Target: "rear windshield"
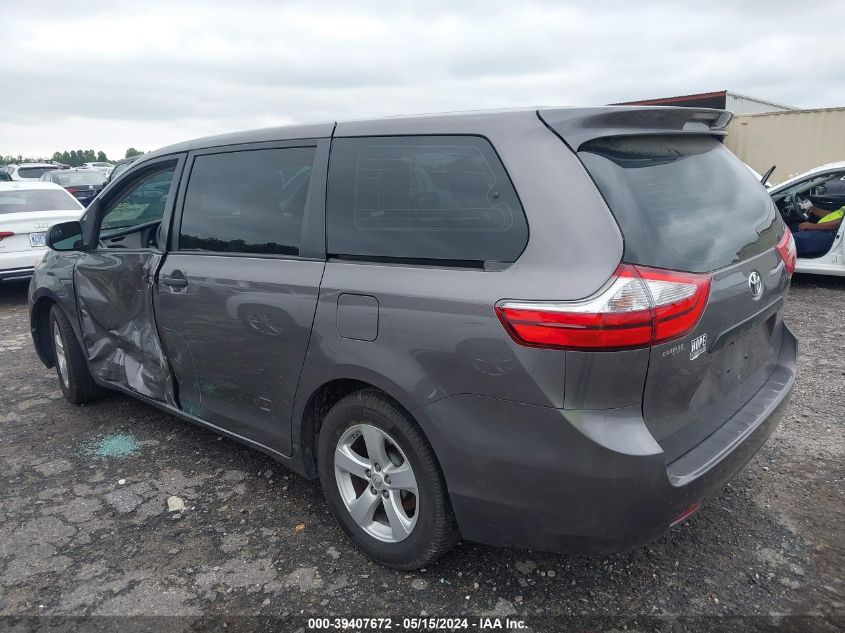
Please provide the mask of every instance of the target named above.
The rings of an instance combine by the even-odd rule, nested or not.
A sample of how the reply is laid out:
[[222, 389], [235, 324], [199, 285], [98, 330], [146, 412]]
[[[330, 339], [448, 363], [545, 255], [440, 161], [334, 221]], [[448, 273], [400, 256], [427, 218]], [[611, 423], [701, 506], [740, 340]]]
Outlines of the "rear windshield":
[[55, 182], [63, 186], [86, 185], [93, 185], [97, 186], [105, 183], [105, 176], [101, 173], [92, 169], [91, 171], [69, 172], [71, 171], [59, 171], [51, 174], [50, 178]]
[[580, 146], [579, 156], [594, 179], [621, 228], [625, 243], [625, 262], [692, 272], [709, 272], [760, 253], [776, 245], [780, 224], [776, 219], [775, 208], [768, 194], [747, 167], [715, 138], [708, 136], [629, 136], [598, 139]]
[[37, 190], [24, 190], [0, 191], [0, 214], [57, 210], [81, 210], [80, 206], [71, 195], [59, 189], [39, 189]]
[[56, 166], [46, 166], [44, 167], [22, 167], [18, 169], [17, 174], [20, 178], [37, 179], [43, 174], [56, 169]]

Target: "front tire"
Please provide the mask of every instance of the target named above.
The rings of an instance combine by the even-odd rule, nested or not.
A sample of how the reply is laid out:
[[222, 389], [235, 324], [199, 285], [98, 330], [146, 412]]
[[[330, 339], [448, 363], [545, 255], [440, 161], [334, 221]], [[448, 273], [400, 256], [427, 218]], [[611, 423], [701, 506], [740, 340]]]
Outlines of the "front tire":
[[93, 381], [87, 366], [84, 355], [69, 320], [58, 305], [51, 307], [49, 323], [50, 338], [53, 347], [55, 366], [61, 389], [66, 400], [77, 405], [92, 401], [102, 396], [104, 390]]
[[417, 569], [429, 565], [457, 543], [459, 535], [449, 502], [444, 479], [431, 448], [414, 421], [394, 402], [379, 392], [367, 390], [351, 394], [334, 405], [327, 415], [320, 430], [317, 447], [318, 468], [321, 483], [330, 511], [356, 546], [372, 559], [387, 566], [404, 570]]

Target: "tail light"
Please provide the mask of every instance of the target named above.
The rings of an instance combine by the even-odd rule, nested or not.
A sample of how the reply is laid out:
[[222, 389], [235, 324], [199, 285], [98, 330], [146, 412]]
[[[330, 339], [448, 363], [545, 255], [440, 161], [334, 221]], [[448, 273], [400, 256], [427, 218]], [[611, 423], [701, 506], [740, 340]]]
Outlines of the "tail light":
[[66, 189], [69, 193], [74, 194], [81, 190], [80, 189], [76, 187], [66, 187]]
[[593, 297], [574, 302], [518, 301], [500, 301], [495, 308], [499, 319], [515, 342], [529, 346], [579, 350], [615, 350], [645, 347], [679, 338], [693, 330], [705, 308], [709, 296], [711, 279], [709, 275], [686, 273], [622, 264], [617, 269], [608, 284]]
[[14, 236], [15, 234], [14, 232], [8, 231], [0, 231], [0, 240], [5, 239], [3, 238]]
[[797, 252], [795, 243], [791, 231], [787, 228], [785, 228], [784, 233], [776, 248], [784, 262], [788, 274], [791, 275], [795, 270], [797, 258]]

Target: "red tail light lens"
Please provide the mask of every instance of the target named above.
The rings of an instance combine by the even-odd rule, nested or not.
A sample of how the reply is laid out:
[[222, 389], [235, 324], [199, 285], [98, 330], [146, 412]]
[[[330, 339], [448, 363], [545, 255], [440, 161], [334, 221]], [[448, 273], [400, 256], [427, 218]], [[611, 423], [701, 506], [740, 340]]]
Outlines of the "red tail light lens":
[[776, 247], [776, 248], [784, 262], [788, 274], [792, 275], [795, 269], [797, 261], [797, 252], [795, 243], [791, 231], [785, 227], [784, 234]]
[[676, 272], [623, 264], [616, 271], [606, 286], [591, 298], [572, 302], [537, 302], [501, 301], [496, 306], [497, 315], [513, 339], [521, 345], [578, 350], [614, 350], [646, 347], [681, 337], [689, 333], [695, 327], [706, 305], [710, 289], [710, 276], [706, 275]]
[[66, 190], [70, 193], [77, 193], [80, 189], [76, 187], [66, 187]]
[[5, 239], [3, 238], [14, 236], [15, 234], [14, 232], [8, 231], [0, 231], [0, 240]]

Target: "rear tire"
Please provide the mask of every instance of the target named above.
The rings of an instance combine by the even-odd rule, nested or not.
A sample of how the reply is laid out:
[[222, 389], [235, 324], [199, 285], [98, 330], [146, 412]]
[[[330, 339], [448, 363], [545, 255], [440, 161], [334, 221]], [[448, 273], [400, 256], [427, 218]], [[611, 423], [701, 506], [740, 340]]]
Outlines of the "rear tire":
[[59, 383], [65, 399], [74, 404], [81, 404], [95, 400], [103, 395], [104, 389], [95, 383], [89, 372], [83, 351], [80, 346], [71, 324], [65, 314], [58, 305], [53, 305], [50, 311], [49, 326], [50, 339], [53, 347], [54, 360]]
[[378, 391], [363, 390], [343, 398], [329, 411], [320, 429], [317, 447], [318, 470], [322, 486], [330, 511], [354, 544], [370, 558], [386, 566], [403, 570], [417, 569], [429, 565], [453, 547], [459, 541], [459, 534], [449, 501], [444, 479], [431, 447], [415, 423], [401, 407]]

